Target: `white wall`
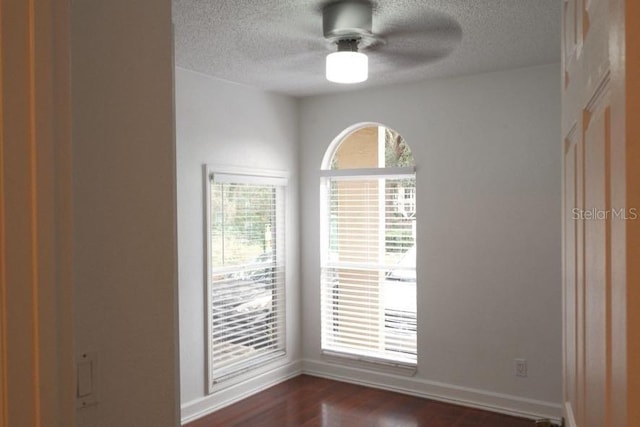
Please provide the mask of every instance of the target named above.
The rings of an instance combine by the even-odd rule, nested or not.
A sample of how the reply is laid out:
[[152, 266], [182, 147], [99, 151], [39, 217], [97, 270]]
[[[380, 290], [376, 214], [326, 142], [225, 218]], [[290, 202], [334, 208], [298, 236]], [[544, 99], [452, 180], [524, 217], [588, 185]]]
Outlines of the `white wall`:
[[173, 82], [171, 12], [171, 0], [84, 0], [71, 2], [73, 193], [73, 240], [75, 345], [77, 354], [93, 350], [98, 356], [97, 388], [98, 404], [77, 411], [77, 425], [91, 427], [175, 426], [178, 422], [177, 323], [175, 169], [173, 113]]
[[[257, 390], [298, 372], [300, 355], [299, 272], [298, 180], [297, 173], [298, 147], [298, 118], [295, 99], [227, 82], [178, 68], [176, 72], [176, 100], [179, 276], [181, 395], [183, 420], [193, 419], [253, 391]], [[253, 372], [240, 378], [246, 382], [206, 396], [207, 378], [205, 367], [205, 293], [203, 248], [204, 244], [203, 205], [203, 168], [205, 164], [286, 171], [290, 174], [287, 194], [286, 227], [287, 255], [286, 297], [287, 312], [287, 355], [285, 359], [265, 366], [257, 373]]]
[[[307, 98], [300, 102], [301, 149], [300, 156], [302, 279], [303, 347], [303, 370], [398, 389], [426, 396], [431, 395], [517, 413], [560, 416], [561, 386], [560, 163], [560, 105], [559, 66], [553, 65]], [[412, 379], [369, 369], [358, 370], [352, 365], [331, 364], [320, 355], [319, 258], [319, 169], [326, 147], [343, 129], [357, 122], [378, 121], [400, 132], [411, 146], [417, 163], [418, 230], [418, 373]], [[529, 366], [528, 379], [514, 376], [514, 358], [527, 358]]]

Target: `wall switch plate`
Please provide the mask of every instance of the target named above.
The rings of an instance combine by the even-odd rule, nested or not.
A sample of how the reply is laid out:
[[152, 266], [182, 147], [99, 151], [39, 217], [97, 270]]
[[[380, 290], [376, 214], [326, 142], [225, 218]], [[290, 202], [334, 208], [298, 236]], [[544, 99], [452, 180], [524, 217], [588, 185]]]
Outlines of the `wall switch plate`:
[[527, 363], [526, 359], [515, 359], [515, 375], [519, 377], [526, 377], [528, 376], [528, 372]]
[[76, 408], [82, 408], [97, 404], [97, 356], [95, 352], [88, 352], [78, 355], [76, 362]]

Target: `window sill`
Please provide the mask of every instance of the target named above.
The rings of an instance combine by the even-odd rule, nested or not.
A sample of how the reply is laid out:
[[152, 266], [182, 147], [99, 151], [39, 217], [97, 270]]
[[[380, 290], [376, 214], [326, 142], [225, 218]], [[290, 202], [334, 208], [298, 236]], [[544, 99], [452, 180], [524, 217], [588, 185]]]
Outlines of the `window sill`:
[[321, 354], [323, 359], [328, 362], [341, 364], [354, 367], [363, 368], [380, 372], [405, 376], [409, 377], [414, 376], [417, 372], [417, 365], [408, 363], [381, 359], [331, 350], [322, 350]]
[[255, 373], [265, 369], [268, 365], [284, 360], [286, 356], [286, 351], [282, 350], [278, 350], [268, 354], [252, 359], [245, 364], [231, 371], [221, 373], [217, 373], [215, 378], [210, 385], [209, 390], [209, 395], [235, 385], [246, 380], [247, 375], [255, 375]]

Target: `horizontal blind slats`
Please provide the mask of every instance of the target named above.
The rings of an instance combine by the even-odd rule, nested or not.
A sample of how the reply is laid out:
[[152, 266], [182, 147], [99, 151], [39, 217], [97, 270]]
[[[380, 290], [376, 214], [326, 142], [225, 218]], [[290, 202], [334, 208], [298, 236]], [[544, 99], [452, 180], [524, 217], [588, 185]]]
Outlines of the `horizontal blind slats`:
[[360, 175], [352, 180], [347, 176], [323, 178], [325, 219], [321, 272], [321, 299], [322, 345], [323, 349], [409, 363], [416, 363], [416, 307], [415, 300], [416, 286], [415, 263], [415, 176], [409, 175], [394, 177]]
[[284, 218], [283, 187], [287, 180], [274, 177], [266, 177], [214, 173], [211, 177], [210, 219], [209, 230], [211, 251], [210, 312], [210, 377], [213, 384], [243, 372], [270, 355], [283, 354], [285, 338], [284, 259]]

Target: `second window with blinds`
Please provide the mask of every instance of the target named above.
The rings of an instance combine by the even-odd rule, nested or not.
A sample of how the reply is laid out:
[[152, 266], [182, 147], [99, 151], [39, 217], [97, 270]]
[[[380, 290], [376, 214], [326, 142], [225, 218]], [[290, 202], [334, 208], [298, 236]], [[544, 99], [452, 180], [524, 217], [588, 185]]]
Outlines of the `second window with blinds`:
[[209, 392], [229, 379], [245, 373], [285, 354], [285, 300], [284, 209], [286, 178], [283, 174], [264, 172], [243, 172], [206, 168], [207, 279], [208, 313], [207, 323]]
[[413, 372], [417, 363], [416, 280], [416, 196], [415, 164], [410, 148], [399, 134], [382, 126], [363, 126], [348, 134], [330, 147], [325, 156], [321, 176], [321, 328], [323, 354], [394, 366]]

